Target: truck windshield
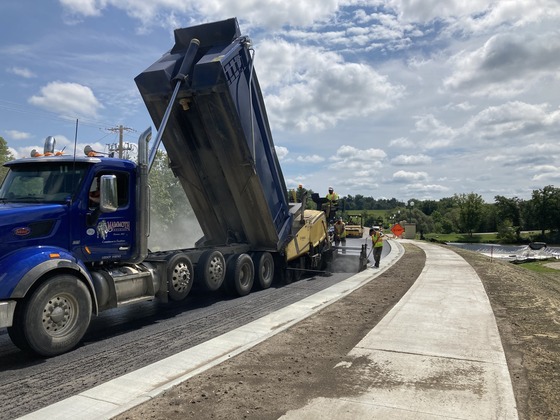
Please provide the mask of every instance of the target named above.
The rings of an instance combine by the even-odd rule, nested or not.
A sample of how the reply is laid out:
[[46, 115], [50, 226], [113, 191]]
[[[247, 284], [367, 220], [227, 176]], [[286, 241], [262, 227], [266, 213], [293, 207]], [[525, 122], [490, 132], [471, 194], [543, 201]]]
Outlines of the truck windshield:
[[71, 162], [63, 163], [49, 163], [27, 164], [15, 166], [10, 166], [10, 170], [7, 175], [0, 189], [0, 202], [24, 202], [57, 203], [65, 202], [70, 199], [74, 199], [87, 170], [87, 166], [81, 165]]

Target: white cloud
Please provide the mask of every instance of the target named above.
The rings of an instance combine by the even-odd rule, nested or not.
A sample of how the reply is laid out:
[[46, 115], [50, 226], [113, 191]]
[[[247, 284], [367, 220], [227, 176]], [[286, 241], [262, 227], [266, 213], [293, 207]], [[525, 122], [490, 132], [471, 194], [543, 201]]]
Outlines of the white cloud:
[[11, 67], [7, 69], [8, 72], [24, 78], [30, 79], [36, 77], [36, 76], [32, 71], [27, 68], [19, 67]]
[[[339, 147], [335, 155], [332, 156], [328, 159], [332, 162], [328, 166], [328, 171], [334, 174], [338, 174], [338, 178], [337, 183], [343, 180], [346, 187], [362, 182], [371, 184], [371, 177], [379, 172], [383, 166], [383, 162], [386, 158], [386, 154], [383, 150], [371, 148], [367, 149], [360, 149], [348, 145], [344, 145]], [[362, 180], [359, 178], [365, 178]]]
[[415, 131], [422, 134], [422, 138], [417, 141], [415, 145], [425, 150], [445, 148], [451, 145], [458, 134], [457, 130], [447, 125], [431, 114], [422, 115], [414, 117], [415, 123]]
[[322, 157], [318, 155], [314, 154], [315, 155], [302, 156], [298, 156], [296, 160], [299, 162], [308, 163], [319, 163], [324, 161], [325, 159]]
[[[518, 28], [533, 24], [542, 24], [544, 21], [557, 19], [560, 15], [560, 11], [557, 0], [499, 0], [491, 3], [485, 2], [488, 8], [482, 13], [484, 4], [478, 4], [479, 10], [463, 16], [459, 17], [453, 28], [465, 32], [475, 33], [490, 30], [504, 25], [511, 26]], [[472, 4], [472, 2], [464, 2], [464, 4]]]
[[158, 20], [165, 21], [177, 13], [190, 14], [192, 19], [197, 19], [209, 21], [222, 19], [238, 15], [251, 24], [273, 28], [280, 28], [283, 24], [300, 25], [310, 25], [317, 20], [326, 19], [338, 9], [340, 1], [336, 0], [307, 0], [303, 2], [299, 0], [270, 1], [252, 0], [209, 0], [202, 2], [191, 0], [178, 1], [174, 0], [58, 0], [68, 12], [84, 16], [100, 16], [105, 9], [112, 7], [124, 10], [128, 15], [148, 24]]
[[419, 165], [423, 165], [430, 164], [432, 160], [429, 156], [422, 154], [417, 155], [401, 155], [397, 156], [391, 160], [391, 164], [398, 166]]
[[69, 117], [79, 116], [90, 117], [96, 117], [98, 110], [103, 108], [102, 104], [98, 101], [90, 88], [76, 83], [67, 83], [56, 81], [48, 84], [41, 88], [41, 94], [32, 96], [28, 102], [49, 111]]
[[415, 121], [415, 128], [417, 131], [430, 134], [431, 136], [440, 137], [455, 137], [455, 131], [450, 127], [438, 120], [433, 114], [429, 114], [414, 117]]
[[399, 12], [400, 18], [406, 21], [421, 22], [428, 22], [437, 19], [446, 19], [454, 17], [475, 14], [485, 10], [489, 7], [487, 0], [474, 0], [468, 1], [448, 0], [444, 2], [437, 0], [388, 0], [387, 3]]
[[105, 0], [59, 0], [62, 6], [68, 10], [74, 13], [85, 16], [97, 16], [101, 15], [101, 11], [107, 6], [108, 2]]
[[445, 79], [443, 84], [445, 88], [451, 91], [460, 90], [472, 95], [510, 97], [530, 89], [533, 85], [557, 74], [560, 63], [560, 32], [538, 34], [538, 36], [525, 34], [521, 35], [509, 33], [497, 34], [489, 38], [483, 46], [471, 52], [462, 51], [450, 59], [450, 63], [454, 69], [453, 74]]
[[437, 0], [386, 0], [385, 4], [394, 9], [399, 16], [400, 20], [405, 22], [426, 23], [436, 21], [443, 21], [450, 25], [449, 32], [470, 33], [478, 33], [491, 30], [504, 25], [509, 26], [520, 27], [548, 20], [557, 19], [560, 15], [560, 11], [557, 0], [495, 0], [491, 2], [484, 0], [473, 0], [469, 1], [455, 0], [448, 0], [444, 2]]
[[6, 134], [8, 138], [15, 140], [25, 140], [31, 138], [31, 134], [30, 133], [14, 130], [6, 130]]
[[414, 146], [413, 142], [407, 138], [402, 137], [400, 138], [394, 139], [389, 142], [389, 146], [392, 147], [405, 148], [409, 148]]
[[400, 170], [393, 174], [393, 180], [397, 182], [417, 182], [429, 179], [428, 178], [428, 173], [421, 171], [416, 172], [412, 172]]
[[478, 139], [491, 140], [507, 144], [517, 138], [528, 139], [551, 130], [560, 134], [560, 110], [549, 111], [549, 104], [530, 104], [518, 101], [513, 101], [497, 106], [492, 106], [485, 109], [472, 117], [462, 129], [464, 136], [471, 136]]
[[371, 162], [376, 161], [382, 160], [386, 157], [386, 153], [383, 150], [379, 149], [370, 148], [366, 149], [359, 149], [355, 147], [348, 145], [343, 145], [338, 148], [335, 156], [331, 156], [331, 160], [338, 161], [342, 161], [346, 162], [350, 160], [357, 161]]
[[341, 55], [316, 48], [280, 41], [266, 41], [258, 46], [258, 54], [255, 60], [255, 66], [260, 76], [261, 84], [265, 91], [267, 107], [272, 126], [284, 129], [296, 129], [301, 132], [323, 130], [334, 126], [342, 121], [353, 118], [370, 116], [378, 111], [392, 108], [403, 95], [404, 88], [390, 82], [386, 76], [380, 74], [366, 64], [345, 62]]
[[542, 184], [547, 184], [556, 182], [556, 183], [560, 181], [560, 168], [556, 167], [557, 168], [549, 168], [546, 172], [542, 172], [533, 176], [531, 179], [536, 182], [538, 182]]
[[288, 148], [287, 148], [283, 146], [275, 146], [276, 153], [279, 160], [282, 160], [286, 158], [286, 157], [289, 153]]
[[450, 188], [443, 185], [437, 184], [414, 183], [410, 183], [404, 187], [404, 191], [410, 196], [422, 199], [428, 199], [442, 194], [447, 194], [450, 190]]

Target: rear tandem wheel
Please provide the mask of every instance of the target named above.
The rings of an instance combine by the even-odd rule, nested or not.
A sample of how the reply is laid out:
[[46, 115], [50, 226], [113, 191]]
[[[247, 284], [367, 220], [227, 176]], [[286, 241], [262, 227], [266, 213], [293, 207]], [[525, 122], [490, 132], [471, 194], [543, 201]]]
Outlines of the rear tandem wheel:
[[228, 258], [226, 279], [224, 283], [224, 287], [227, 293], [236, 296], [244, 296], [249, 294], [254, 284], [254, 268], [253, 261], [249, 255], [244, 253], [244, 254], [233, 255]]
[[271, 286], [274, 279], [275, 265], [273, 256], [268, 252], [255, 252], [252, 257], [254, 266], [255, 276], [255, 281], [258, 286], [262, 289], [266, 289]]
[[180, 301], [186, 298], [192, 288], [193, 282], [193, 266], [191, 261], [188, 256], [183, 253], [176, 253], [169, 258], [167, 264], [167, 289], [169, 298], [174, 301]]
[[224, 256], [220, 251], [214, 250], [206, 250], [200, 257], [198, 261], [196, 270], [197, 274], [197, 284], [201, 282], [204, 288], [209, 291], [215, 291], [219, 289], [224, 281], [226, 270], [226, 264]]

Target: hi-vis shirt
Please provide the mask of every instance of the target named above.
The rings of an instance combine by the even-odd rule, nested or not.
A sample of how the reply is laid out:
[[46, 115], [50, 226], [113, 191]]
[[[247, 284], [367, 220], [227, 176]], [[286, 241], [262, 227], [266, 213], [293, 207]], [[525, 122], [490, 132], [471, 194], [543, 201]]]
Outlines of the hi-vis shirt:
[[337, 196], [339, 195], [334, 192], [332, 193], [333, 194], [329, 193], [326, 195], [326, 199], [329, 201], [337, 201], [339, 197]]
[[375, 231], [371, 237], [372, 241], [372, 246], [375, 247], [382, 247], [383, 245], [383, 234], [379, 231], [376, 232]]
[[345, 225], [343, 222], [339, 222], [337, 221], [334, 225], [334, 230], [337, 235], [342, 238], [345, 238], [346, 236]]

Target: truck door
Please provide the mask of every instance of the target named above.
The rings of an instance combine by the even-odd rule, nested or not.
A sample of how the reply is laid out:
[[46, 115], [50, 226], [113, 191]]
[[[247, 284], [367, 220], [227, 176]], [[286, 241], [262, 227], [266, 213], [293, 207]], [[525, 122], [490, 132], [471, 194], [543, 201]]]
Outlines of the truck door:
[[[127, 260], [133, 252], [134, 236], [135, 229], [133, 225], [135, 215], [131, 181], [129, 172], [108, 171], [99, 171], [95, 176], [90, 185], [87, 201], [87, 211], [81, 221], [83, 224], [81, 246], [84, 260], [89, 262], [100, 261], [112, 261]], [[99, 180], [101, 175], [116, 175], [117, 181], [118, 205], [116, 212], [106, 213], [101, 213], [99, 209]]]

